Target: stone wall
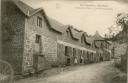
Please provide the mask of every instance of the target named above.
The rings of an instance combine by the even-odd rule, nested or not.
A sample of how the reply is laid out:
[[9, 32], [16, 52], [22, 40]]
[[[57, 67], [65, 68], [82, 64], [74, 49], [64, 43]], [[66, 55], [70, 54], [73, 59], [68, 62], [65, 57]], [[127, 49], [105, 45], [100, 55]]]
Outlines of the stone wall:
[[128, 53], [126, 53], [126, 54], [121, 56], [121, 67], [122, 71], [127, 72], [127, 61]]
[[6, 0], [2, 0], [2, 36], [3, 34], [2, 39], [2, 50], [3, 48], [2, 55], [2, 59], [10, 63], [13, 68], [15, 72], [13, 73], [17, 74], [21, 74], [22, 72], [22, 59], [23, 49], [24, 33], [24, 28], [25, 22], [24, 24], [25, 19], [23, 18], [25, 18], [23, 14], [14, 4], [10, 2], [10, 0], [7, 2]]
[[126, 52], [127, 44], [123, 43], [125, 44], [118, 44], [118, 42], [115, 46], [115, 50], [114, 54], [115, 52], [114, 56], [116, 57], [120, 57], [120, 56], [125, 54]]
[[[32, 70], [33, 70], [33, 64], [34, 66], [33, 59], [34, 61], [33, 55], [37, 53], [33, 50], [37, 50], [36, 46], [35, 48], [36, 41], [35, 43], [36, 39], [36, 35], [40, 35], [41, 37], [41, 43], [39, 47], [41, 48], [41, 51], [40, 51], [43, 58], [42, 59], [44, 61], [41, 61], [41, 58], [39, 58], [40, 60], [39, 64], [38, 64], [41, 68], [41, 66], [45, 68], [42, 68], [42, 70], [46, 69], [47, 68], [51, 65], [57, 65], [57, 43], [56, 41], [57, 35], [58, 34], [49, 29], [49, 27], [47, 27], [45, 20], [43, 17], [42, 12], [39, 12], [39, 13], [29, 18], [26, 18], [25, 23], [26, 23], [25, 26], [25, 34], [24, 38], [25, 36], [24, 46], [23, 67], [24, 72], [28, 72]], [[42, 17], [43, 21], [42, 27], [38, 27], [36, 23], [37, 23], [37, 16], [38, 16]], [[38, 55], [40, 55], [39, 53]]]
[[122, 71], [127, 72], [127, 64], [128, 52], [128, 44], [126, 48], [125, 54], [121, 56], [121, 67]]
[[[33, 70], [33, 60], [34, 48], [35, 36], [34, 32], [30, 31], [26, 31], [25, 33], [25, 37], [24, 40], [25, 38], [24, 44], [24, 48], [23, 61], [23, 72], [28, 72], [29, 70]], [[29, 29], [28, 28], [28, 30], [29, 30]]]
[[62, 66], [66, 65], [67, 61], [67, 56], [65, 56], [65, 46], [63, 44], [59, 44], [58, 42], [57, 47], [57, 52], [58, 60], [58, 64], [59, 66], [64, 65]]
[[54, 40], [48, 37], [43, 36], [42, 38], [42, 42], [43, 46], [42, 44], [43, 48], [43, 53], [45, 56], [47, 60], [48, 61], [52, 64], [50, 65], [54, 65], [57, 64], [57, 42]]

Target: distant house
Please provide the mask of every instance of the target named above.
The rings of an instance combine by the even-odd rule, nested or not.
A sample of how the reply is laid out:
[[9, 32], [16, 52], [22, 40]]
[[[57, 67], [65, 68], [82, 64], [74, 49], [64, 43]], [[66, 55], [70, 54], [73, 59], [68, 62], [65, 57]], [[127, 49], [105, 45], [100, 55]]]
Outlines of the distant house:
[[[67, 61], [66, 63], [70, 64], [70, 65], [75, 63], [76, 59], [77, 61], [77, 63], [84, 63], [83, 59], [88, 58], [85, 56], [89, 55], [86, 53], [95, 53], [95, 52], [92, 48], [91, 50], [91, 46], [90, 48], [88, 47], [92, 45], [88, 44], [86, 39], [87, 33], [80, 31], [76, 29], [71, 26], [66, 26], [66, 29], [63, 35], [63, 40], [59, 40], [58, 43], [59, 44], [58, 47], [61, 47], [61, 50], [57, 51], [59, 52], [59, 56], [62, 56], [60, 57], [61, 59], [63, 55], [64, 56], [67, 56], [62, 58], [64, 58], [68, 59], [65, 61]], [[59, 59], [64, 62], [65, 60]]]
[[103, 48], [102, 47], [104, 44], [104, 38], [100, 36], [98, 32], [96, 31], [95, 35], [93, 36], [95, 44], [95, 47], [99, 48]]
[[111, 56], [110, 54], [111, 52], [109, 48], [110, 44], [109, 42], [105, 40], [102, 36], [101, 37], [97, 31], [93, 37], [94, 39], [94, 43], [95, 47], [99, 49], [98, 51], [100, 52], [102, 57], [101, 56], [101, 61], [103, 57], [103, 60], [110, 60]]

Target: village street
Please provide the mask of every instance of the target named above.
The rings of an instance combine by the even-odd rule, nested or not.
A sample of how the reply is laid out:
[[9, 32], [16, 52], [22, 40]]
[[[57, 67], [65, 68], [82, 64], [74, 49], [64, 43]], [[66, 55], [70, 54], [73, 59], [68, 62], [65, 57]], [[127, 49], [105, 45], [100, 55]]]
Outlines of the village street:
[[127, 0], [107, 1], [108, 0], [97, 0], [93, 2], [90, 0], [84, 0], [74, 0], [76, 1], [68, 0], [63, 0], [51, 2], [50, 0], [0, 0], [1, 10], [0, 19], [1, 17], [0, 44], [0, 83], [127, 83], [127, 67], [128, 45], [128, 2], [124, 2]]
[[85, 65], [73, 67], [72, 70], [68, 71], [64, 71], [56, 75], [54, 75], [47, 77], [43, 78], [45, 77], [28, 79], [27, 80], [25, 79], [21, 80], [18, 82], [15, 83], [111, 83], [110, 81], [116, 77], [119, 73], [119, 70], [115, 68], [114, 69], [113, 62], [111, 61], [106, 61], [108, 62], [94, 63], [96, 64]]

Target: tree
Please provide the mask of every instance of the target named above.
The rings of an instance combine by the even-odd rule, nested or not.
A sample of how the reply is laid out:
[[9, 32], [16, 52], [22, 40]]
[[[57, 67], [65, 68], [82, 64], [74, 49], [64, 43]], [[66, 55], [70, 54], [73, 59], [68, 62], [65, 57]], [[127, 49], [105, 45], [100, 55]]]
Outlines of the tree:
[[120, 40], [118, 39], [122, 40], [126, 38], [127, 36], [128, 38], [128, 13], [119, 13], [118, 15], [117, 13], [115, 24], [109, 27], [108, 29], [109, 33], [107, 34], [109, 34], [109, 38], [115, 40]]
[[121, 13], [117, 14], [116, 22], [117, 26], [120, 26], [122, 30], [116, 35], [116, 39], [121, 42], [127, 42], [128, 40], [128, 13]]
[[122, 29], [122, 31], [127, 32], [128, 30], [128, 13], [120, 13], [117, 15], [116, 23], [119, 27], [120, 25]]
[[106, 35], [109, 37], [107, 38], [112, 38], [118, 34], [121, 30], [122, 29], [118, 26], [116, 25], [118, 24], [115, 24], [111, 26], [108, 28], [108, 33]]

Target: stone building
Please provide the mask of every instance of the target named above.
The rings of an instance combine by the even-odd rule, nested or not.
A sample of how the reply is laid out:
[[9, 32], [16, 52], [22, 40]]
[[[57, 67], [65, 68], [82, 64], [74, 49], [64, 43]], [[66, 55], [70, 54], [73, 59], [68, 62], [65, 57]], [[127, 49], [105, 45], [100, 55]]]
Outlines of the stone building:
[[58, 40], [58, 50], [59, 48], [58, 52], [58, 56], [60, 56], [59, 62], [62, 63], [66, 63], [64, 64], [70, 65], [84, 63], [88, 62], [87, 56], [91, 57], [90, 56], [89, 53], [92, 54], [90, 53], [95, 54], [96, 52], [96, 51], [92, 49], [91, 44], [88, 44], [87, 40], [86, 39], [87, 34], [86, 33], [73, 28], [72, 26], [66, 26], [66, 29], [63, 35], [63, 40]]
[[[94, 62], [98, 61], [100, 52], [96, 50], [100, 50], [102, 45], [101, 46], [101, 42], [103, 42], [103, 40], [96, 37], [89, 37], [85, 32], [77, 30], [71, 26], [62, 24], [47, 16], [45, 12], [42, 8], [34, 9], [31, 7], [20, 1], [16, 0], [3, 0], [2, 3], [2, 50], [3, 48], [2, 55], [2, 59], [5, 60], [11, 64], [15, 72], [15, 74], [24, 74], [33, 73], [44, 70], [53, 66], [66, 65], [82, 64], [87, 63]], [[96, 44], [95, 44], [97, 41], [100, 42], [100, 47], [96, 48]]]
[[21, 74], [26, 73], [35, 72], [36, 69], [41, 70], [43, 70], [47, 68], [51, 65], [56, 65], [57, 61], [57, 38], [60, 38], [61, 40], [61, 36], [63, 31], [61, 28], [61, 30], [57, 27], [62, 27], [62, 25], [58, 23], [56, 24], [55, 25], [56, 22], [50, 18], [46, 16], [46, 15], [43, 9], [39, 8], [40, 9], [34, 9], [24, 3], [20, 1], [7, 0], [3, 0], [5, 1], [2, 1], [2, 35], [4, 35], [2, 41], [2, 45], [3, 53], [2, 51], [3, 56], [2, 58], [7, 61], [13, 66], [16, 75], [17, 74]]
[[97, 50], [100, 54], [100, 60], [110, 60], [111, 56], [111, 51], [109, 49], [110, 43], [107, 41], [101, 36], [100, 36], [98, 32], [97, 31], [93, 37], [94, 39], [94, 44], [97, 49]]

